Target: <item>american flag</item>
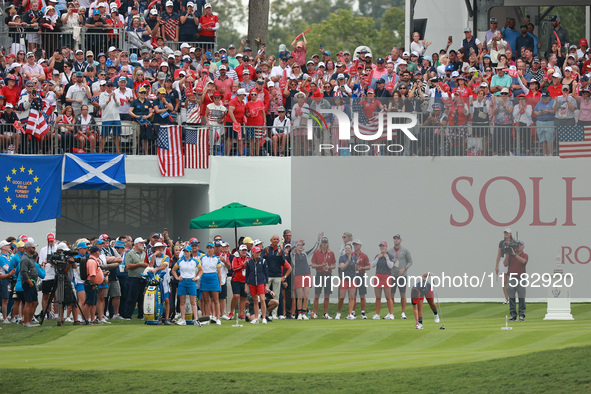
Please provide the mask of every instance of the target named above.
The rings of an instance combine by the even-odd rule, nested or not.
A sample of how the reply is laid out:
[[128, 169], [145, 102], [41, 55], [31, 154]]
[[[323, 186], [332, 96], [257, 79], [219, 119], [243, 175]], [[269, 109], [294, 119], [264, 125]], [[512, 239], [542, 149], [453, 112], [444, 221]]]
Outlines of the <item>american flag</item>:
[[559, 158], [566, 158], [591, 157], [591, 126], [586, 126], [578, 125], [576, 126], [566, 126], [558, 128], [559, 140]]
[[190, 128], [186, 128], [185, 135], [185, 168], [204, 169], [209, 168], [209, 134], [207, 128], [198, 128], [194, 129]]
[[[364, 135], [375, 135], [378, 131], [379, 121], [379, 117], [382, 116], [383, 118], [383, 126], [385, 132], [386, 123], [385, 113], [381, 112], [377, 112], [370, 118], [367, 117], [363, 107], [358, 99], [351, 100], [352, 114], [357, 112], [358, 116], [358, 128], [360, 133]], [[387, 136], [384, 131], [380, 139], [385, 139]], [[392, 133], [392, 137], [396, 137], [397, 133], [395, 129]], [[354, 123], [353, 120], [351, 126], [354, 127]], [[353, 135], [353, 129], [352, 132]]]
[[[46, 116], [49, 116], [53, 110], [53, 108], [50, 104], [42, 100], [38, 99], [33, 102], [30, 111], [25, 130], [25, 134], [28, 134], [35, 137], [36, 139], [41, 140], [49, 132], [49, 128], [47, 123]], [[39, 111], [39, 101], [42, 101], [42, 111]]]
[[185, 176], [182, 146], [182, 128], [178, 125], [160, 127], [157, 142], [157, 152], [159, 168], [162, 176]]

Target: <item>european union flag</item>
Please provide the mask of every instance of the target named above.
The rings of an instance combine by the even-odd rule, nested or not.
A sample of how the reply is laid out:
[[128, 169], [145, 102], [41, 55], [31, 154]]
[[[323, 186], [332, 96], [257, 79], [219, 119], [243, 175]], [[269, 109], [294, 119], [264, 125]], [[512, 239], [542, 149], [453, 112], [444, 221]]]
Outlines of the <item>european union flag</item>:
[[109, 190], [125, 188], [126, 184], [125, 165], [125, 155], [101, 154], [66, 154], [64, 157], [63, 170], [63, 184], [62, 189]]
[[35, 222], [57, 218], [61, 216], [61, 185], [62, 155], [32, 156], [10, 155], [1, 154], [0, 159], [0, 186], [1, 190], [0, 209], [0, 220], [6, 222]]

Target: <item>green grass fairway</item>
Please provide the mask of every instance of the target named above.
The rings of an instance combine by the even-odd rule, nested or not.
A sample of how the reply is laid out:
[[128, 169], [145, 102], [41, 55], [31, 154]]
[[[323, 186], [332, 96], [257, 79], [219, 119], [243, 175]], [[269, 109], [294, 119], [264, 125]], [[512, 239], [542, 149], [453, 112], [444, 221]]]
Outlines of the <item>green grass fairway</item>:
[[[26, 369], [35, 376], [44, 373], [37, 369], [94, 370], [87, 379], [97, 379], [103, 374], [141, 385], [137, 370], [150, 370], [149, 374], [182, 371], [198, 372], [199, 376], [229, 384], [227, 372], [240, 373], [246, 380], [271, 373], [288, 373], [285, 377], [308, 379], [319, 384], [318, 389], [330, 391], [339, 386], [323, 385], [336, 379], [344, 372], [357, 372], [348, 376], [374, 380], [376, 374], [390, 376], [417, 371], [417, 378], [423, 373], [430, 376], [436, 390], [438, 377], [445, 370], [447, 375], [460, 372], [456, 380], [474, 373], [484, 374], [497, 368], [502, 371], [506, 358], [518, 356], [509, 371], [516, 374], [527, 373], [519, 368], [525, 359], [539, 358], [538, 372], [555, 373], [557, 355], [567, 358], [575, 373], [579, 372], [587, 378], [578, 381], [577, 386], [591, 389], [589, 376], [585, 366], [591, 347], [591, 304], [573, 304], [572, 311], [576, 321], [542, 321], [546, 308], [545, 304], [528, 304], [526, 323], [513, 322], [513, 331], [501, 331], [508, 308], [497, 304], [443, 304], [443, 313], [446, 330], [440, 330], [429, 312], [424, 320], [425, 330], [414, 330], [414, 320], [377, 321], [369, 320], [342, 320], [278, 321], [266, 326], [245, 324], [243, 328], [230, 327], [233, 322], [224, 322], [222, 327], [145, 326], [138, 321], [115, 323], [111, 325], [83, 327], [56, 327], [54, 322], [40, 328], [26, 328], [14, 325], [3, 325], [0, 334], [0, 382], [24, 372], [10, 369]], [[71, 381], [72, 374], [83, 378], [87, 372], [64, 372], [63, 382]], [[223, 389], [245, 392], [252, 391], [241, 385], [234, 387], [227, 385]], [[364, 389], [353, 380], [347, 388], [353, 391]], [[537, 376], [524, 375], [534, 385]], [[185, 380], [177, 374], [180, 380], [171, 377], [171, 383]], [[177, 385], [169, 390], [182, 390]], [[48, 371], [57, 380], [55, 371]], [[71, 389], [85, 389], [82, 385]]]

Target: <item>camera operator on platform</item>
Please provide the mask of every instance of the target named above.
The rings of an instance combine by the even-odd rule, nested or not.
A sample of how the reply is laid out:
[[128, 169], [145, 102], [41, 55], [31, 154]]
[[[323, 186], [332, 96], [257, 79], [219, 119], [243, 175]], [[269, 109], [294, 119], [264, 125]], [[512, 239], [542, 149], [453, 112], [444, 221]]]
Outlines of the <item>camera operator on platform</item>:
[[517, 247], [513, 246], [509, 247], [510, 252], [509, 253], [503, 264], [508, 267], [507, 278], [507, 288], [509, 299], [510, 321], [514, 321], [517, 320], [516, 304], [515, 297], [517, 293], [519, 300], [519, 320], [524, 322], [525, 316], [526, 304], [525, 300], [526, 290], [522, 283], [521, 278], [526, 272], [526, 265], [528, 261], [528, 255], [523, 252], [524, 248], [524, 244], [523, 241], [516, 241]]

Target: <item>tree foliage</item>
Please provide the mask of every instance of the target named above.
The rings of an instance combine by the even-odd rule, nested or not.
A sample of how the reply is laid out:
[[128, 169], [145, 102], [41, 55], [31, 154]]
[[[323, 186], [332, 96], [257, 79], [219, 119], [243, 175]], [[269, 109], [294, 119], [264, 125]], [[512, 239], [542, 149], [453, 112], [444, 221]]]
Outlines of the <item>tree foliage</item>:
[[220, 26], [218, 37], [218, 47], [226, 47], [232, 43], [238, 47], [242, 38], [244, 38], [242, 34], [240, 34], [236, 28], [238, 24], [243, 22], [247, 18], [245, 9], [240, 0], [220, 0], [213, 4], [213, 9], [218, 15]]

